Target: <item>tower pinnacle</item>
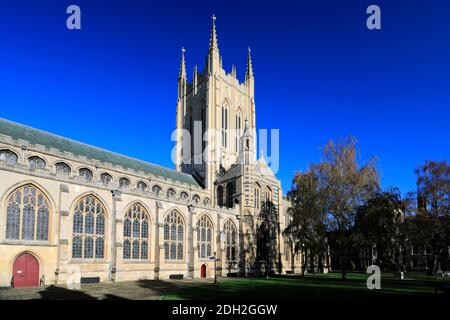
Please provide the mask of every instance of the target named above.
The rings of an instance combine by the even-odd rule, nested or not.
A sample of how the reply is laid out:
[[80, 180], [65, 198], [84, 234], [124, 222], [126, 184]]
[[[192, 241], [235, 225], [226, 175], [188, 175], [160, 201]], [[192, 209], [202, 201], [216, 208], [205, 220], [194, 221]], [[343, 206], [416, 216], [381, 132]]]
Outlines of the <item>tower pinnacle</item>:
[[218, 47], [218, 43], [217, 36], [216, 27], [215, 23], [216, 19], [215, 15], [213, 14], [211, 18], [212, 20], [212, 25], [211, 36], [210, 40], [209, 51], [210, 51], [214, 50], [219, 51]]
[[251, 49], [252, 48], [248, 47], [248, 56], [247, 60], [246, 75], [246, 79], [255, 77], [254, 76], [253, 73], [252, 60], [251, 53]]
[[186, 71], [185, 54], [185, 49], [183, 46], [181, 49], [181, 58], [179, 74], [179, 80], [184, 79], [186, 79], [187, 75]]

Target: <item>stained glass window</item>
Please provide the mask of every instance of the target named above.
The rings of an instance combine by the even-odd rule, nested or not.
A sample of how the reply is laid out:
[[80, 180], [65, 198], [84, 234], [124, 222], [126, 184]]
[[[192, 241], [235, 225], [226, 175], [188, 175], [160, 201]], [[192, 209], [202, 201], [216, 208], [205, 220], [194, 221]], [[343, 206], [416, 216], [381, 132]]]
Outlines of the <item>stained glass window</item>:
[[50, 211], [48, 199], [41, 191], [32, 185], [27, 185], [22, 187], [21, 187], [12, 192], [7, 201], [7, 213], [6, 234], [6, 238], [12, 240], [31, 240], [48, 241], [49, 219]]
[[183, 220], [180, 214], [176, 211], [171, 211], [167, 216], [165, 220], [164, 230], [165, 236], [164, 234], [165, 241], [164, 245], [165, 251], [165, 260], [183, 260], [184, 256], [184, 250], [183, 252], [184, 242], [184, 225]]
[[[149, 256], [149, 248], [148, 244], [149, 240], [149, 228], [150, 220], [149, 213], [140, 203], [134, 204], [127, 210], [124, 221], [124, 259], [127, 260], [131, 259], [136, 260], [147, 260]], [[132, 253], [125, 254], [127, 249], [130, 252], [132, 243]]]
[[76, 259], [104, 259], [105, 245], [105, 209], [101, 202], [92, 195], [88, 195], [79, 200], [75, 207], [73, 218], [72, 257]]
[[208, 216], [204, 214], [200, 218], [197, 224], [197, 229], [198, 249], [199, 247], [198, 254], [199, 259], [205, 259], [209, 258], [212, 254], [211, 255], [212, 247], [212, 236], [213, 226], [211, 221]]

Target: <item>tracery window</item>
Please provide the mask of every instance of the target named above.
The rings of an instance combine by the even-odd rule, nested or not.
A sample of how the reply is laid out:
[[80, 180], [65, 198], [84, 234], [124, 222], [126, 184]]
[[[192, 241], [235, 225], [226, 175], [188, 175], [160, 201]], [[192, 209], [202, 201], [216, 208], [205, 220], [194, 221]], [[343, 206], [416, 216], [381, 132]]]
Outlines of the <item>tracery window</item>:
[[220, 207], [222, 207], [224, 202], [223, 200], [224, 196], [223, 188], [222, 186], [218, 186], [217, 191], [217, 205]]
[[182, 218], [180, 214], [176, 211], [171, 211], [167, 216], [165, 220], [164, 229], [164, 238], [165, 260], [183, 260], [184, 256], [184, 223]]
[[112, 181], [113, 179], [111, 175], [107, 173], [102, 173], [100, 176], [100, 178], [101, 182], [105, 185], [109, 185]]
[[29, 166], [29, 167], [31, 170], [38, 169], [43, 169], [46, 167], [46, 163], [42, 158], [35, 156], [28, 158]]
[[236, 239], [237, 231], [235, 224], [230, 220], [229, 220], [225, 223], [224, 232], [225, 230], [226, 240], [226, 257], [228, 261], [235, 261], [236, 259], [236, 254], [237, 248], [236, 243], [237, 243]]
[[50, 212], [49, 201], [43, 193], [33, 185], [29, 184], [19, 188], [12, 192], [7, 201], [6, 239], [13, 240], [25, 240], [48, 241], [49, 221], [49, 216]]
[[198, 195], [194, 195], [193, 198], [192, 198], [194, 202], [198, 204], [199, 202], [200, 204], [200, 197]]
[[254, 192], [254, 201], [255, 201], [254, 205], [255, 209], [260, 209], [261, 205], [261, 188], [259, 184], [257, 183], [255, 183]]
[[130, 180], [124, 177], [123, 177], [119, 179], [119, 187], [122, 188], [129, 188], [131, 184]]
[[75, 208], [73, 218], [72, 258], [77, 259], [103, 259], [105, 251], [105, 216], [106, 210], [100, 201], [92, 195], [88, 195], [79, 200]]
[[123, 234], [124, 238], [123, 257], [126, 260], [132, 259], [135, 260], [149, 260], [149, 247], [148, 243], [150, 238], [149, 233], [150, 220], [148, 212], [142, 205], [137, 203], [131, 206], [128, 210], [125, 216]]
[[187, 193], [183, 191], [183, 192], [180, 193], [180, 198], [183, 199], [187, 199], [189, 197]]
[[139, 181], [136, 186], [137, 186], [137, 189], [143, 192], [146, 192], [148, 188], [147, 184], [145, 182], [141, 181]]
[[175, 190], [171, 188], [169, 188], [167, 192], [167, 196], [170, 197], [174, 197], [176, 194]]
[[9, 150], [0, 150], [0, 161], [6, 162], [6, 164], [12, 165], [18, 162], [18, 156], [13, 152]]
[[211, 220], [204, 214], [199, 220], [197, 224], [197, 232], [198, 254], [199, 259], [205, 259], [211, 257], [213, 254], [213, 226]]
[[159, 185], [154, 185], [152, 188], [152, 192], [158, 195], [160, 194], [162, 190], [161, 187], [157, 186]]
[[87, 181], [92, 181], [93, 179], [93, 175], [92, 171], [86, 168], [81, 168], [79, 171], [79, 175]]
[[228, 183], [226, 186], [226, 207], [229, 208], [233, 208], [234, 204], [233, 203], [234, 187], [234, 183]]
[[271, 191], [270, 187], [266, 187], [264, 191], [264, 201], [267, 203], [272, 202], [272, 189]]
[[227, 148], [228, 144], [227, 137], [228, 139], [228, 109], [226, 104], [225, 103], [222, 107], [222, 146], [226, 148]]
[[242, 118], [240, 113], [238, 111], [238, 114], [236, 116], [236, 132], [235, 147], [235, 151], [238, 152], [239, 152], [239, 141], [241, 134], [242, 122]]
[[63, 162], [59, 162], [55, 164], [56, 172], [58, 174], [70, 175], [71, 171], [71, 169], [69, 165]]

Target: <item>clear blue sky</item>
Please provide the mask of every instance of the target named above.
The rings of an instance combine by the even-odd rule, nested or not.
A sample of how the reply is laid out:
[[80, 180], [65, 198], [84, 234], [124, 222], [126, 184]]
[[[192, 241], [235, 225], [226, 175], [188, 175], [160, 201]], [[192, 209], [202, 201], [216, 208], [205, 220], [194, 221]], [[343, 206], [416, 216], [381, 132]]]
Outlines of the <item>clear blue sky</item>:
[[[281, 141], [280, 170], [278, 174], [286, 191], [294, 174], [320, 158], [320, 149], [328, 140], [351, 134], [358, 138], [363, 160], [373, 155], [379, 157], [383, 186], [399, 186], [402, 192], [413, 190], [415, 185], [414, 169], [426, 159], [447, 159], [450, 148], [450, 5], [449, 1], [369, 1], [361, 0], [261, 1], [244, 3], [240, 1], [149, 1], [41, 0], [37, 1], [3, 0], [0, 9], [0, 117], [8, 119], [165, 166], [171, 167], [171, 133], [175, 126], [175, 110], [180, 47], [185, 46], [189, 76], [195, 63], [202, 69], [207, 53], [212, 13], [216, 14], [220, 49], [224, 66], [230, 72], [232, 63], [237, 65], [238, 77], [243, 80], [248, 45], [252, 47], [256, 92], [257, 124], [259, 128], [279, 128]], [[382, 31], [370, 31], [365, 27], [366, 9], [369, 4], [378, 4], [382, 11]], [[82, 31], [66, 30], [66, 7], [71, 4], [80, 5], [82, 12]]]

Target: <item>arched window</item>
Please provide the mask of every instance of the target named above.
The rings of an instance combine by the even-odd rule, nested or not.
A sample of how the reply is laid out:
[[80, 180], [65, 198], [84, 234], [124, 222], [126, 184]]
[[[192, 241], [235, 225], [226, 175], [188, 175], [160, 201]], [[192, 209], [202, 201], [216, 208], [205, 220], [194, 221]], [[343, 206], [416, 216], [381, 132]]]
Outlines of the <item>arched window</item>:
[[210, 205], [211, 201], [210, 198], [206, 197], [203, 202], [204, 202], [204, 205]]
[[192, 199], [193, 199], [194, 202], [198, 204], [199, 202], [200, 204], [200, 197], [199, 196], [195, 194]]
[[156, 185], [155, 184], [152, 188], [152, 192], [156, 194], [157, 195], [159, 195], [160, 194], [162, 190], [160, 186]]
[[223, 187], [221, 186], [220, 185], [217, 189], [217, 205], [220, 207], [224, 206], [223, 205], [223, 201], [224, 203], [223, 199], [224, 195], [223, 196], [224, 191], [223, 193]]
[[186, 199], [189, 197], [187, 193], [183, 191], [183, 192], [180, 193], [180, 198], [185, 200]]
[[70, 175], [71, 171], [71, 169], [69, 165], [63, 162], [59, 162], [55, 164], [56, 172], [57, 174]]
[[165, 259], [168, 260], [183, 260], [184, 254], [183, 247], [184, 249], [184, 225], [183, 220], [180, 214], [176, 211], [172, 211], [167, 216], [165, 220], [164, 229], [164, 237]]
[[48, 241], [49, 219], [50, 210], [49, 201], [43, 193], [33, 185], [26, 185], [15, 190], [9, 197], [7, 201], [6, 239], [13, 240], [25, 240]]
[[18, 156], [13, 152], [9, 150], [0, 150], [0, 161], [6, 162], [6, 164], [12, 165], [18, 162]]
[[197, 224], [197, 232], [198, 254], [198, 259], [207, 259], [213, 255], [213, 226], [211, 221], [206, 215], [202, 215]]
[[239, 152], [239, 140], [242, 132], [242, 117], [240, 112], [238, 112], [236, 116], [236, 125], [235, 123], [236, 128], [236, 132], [235, 147], [235, 151], [238, 152]]
[[92, 171], [86, 168], [81, 168], [79, 171], [79, 175], [87, 181], [89, 181], [89, 182], [93, 180], [93, 175]]
[[259, 210], [261, 206], [261, 188], [259, 184], [257, 183], [255, 183], [254, 190], [254, 205], [255, 209]]
[[88, 195], [79, 200], [75, 207], [73, 218], [72, 258], [77, 259], [103, 259], [105, 251], [105, 216], [106, 210], [100, 201], [92, 195]]
[[174, 197], [176, 194], [175, 190], [171, 188], [169, 188], [167, 192], [167, 196], [170, 197]]
[[46, 167], [46, 163], [42, 158], [35, 156], [28, 158], [29, 166], [29, 168], [32, 170], [39, 169], [43, 169]]
[[150, 219], [147, 210], [140, 204], [133, 204], [128, 210], [125, 216], [123, 234], [124, 238], [123, 257], [126, 260], [130, 259], [139, 260], [149, 260], [149, 248], [148, 244], [150, 238], [149, 233]]
[[236, 245], [237, 241], [236, 242], [237, 230], [235, 224], [230, 220], [229, 220], [225, 223], [224, 232], [225, 230], [226, 240], [226, 257], [228, 261], [235, 261], [236, 259], [236, 255], [237, 247]]
[[130, 180], [124, 177], [123, 177], [119, 179], [119, 187], [122, 188], [129, 188], [131, 184]]
[[102, 173], [100, 176], [101, 182], [105, 185], [109, 185], [112, 181], [113, 179], [111, 175], [107, 173]]
[[272, 189], [271, 191], [270, 187], [266, 187], [264, 191], [264, 201], [267, 203], [272, 202]]
[[147, 184], [145, 182], [141, 181], [139, 181], [136, 186], [137, 186], [137, 189], [143, 192], [146, 192], [148, 188]]
[[234, 204], [233, 204], [234, 186], [234, 184], [232, 183], [228, 183], [226, 186], [226, 207], [229, 208], [233, 208]]
[[228, 108], [226, 103], [224, 103], [224, 105], [222, 107], [222, 146], [226, 148], [227, 148], [228, 144], [227, 138], [228, 134]]

